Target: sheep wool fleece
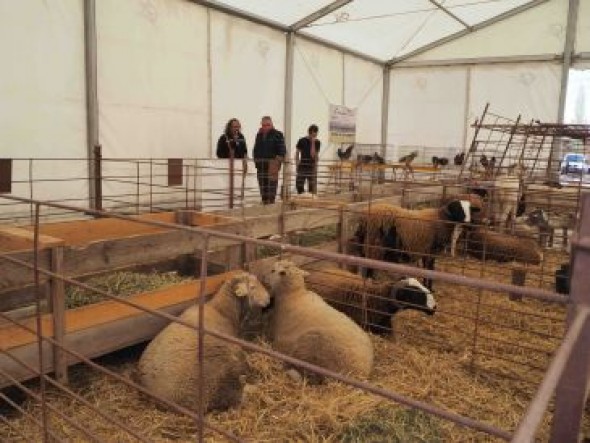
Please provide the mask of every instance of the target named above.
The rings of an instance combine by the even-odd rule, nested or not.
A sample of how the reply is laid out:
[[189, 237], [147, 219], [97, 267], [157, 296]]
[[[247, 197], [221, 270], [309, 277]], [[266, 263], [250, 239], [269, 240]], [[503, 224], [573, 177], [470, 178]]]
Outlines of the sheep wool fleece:
[[365, 378], [369, 376], [373, 368], [374, 352], [370, 337], [352, 320], [326, 303], [319, 295], [306, 289], [303, 277], [304, 272], [288, 262], [282, 261], [275, 264], [273, 271], [284, 274], [279, 277], [281, 281], [271, 285], [275, 297], [275, 312], [272, 330], [274, 348], [283, 353], [339, 373]]
[[[192, 409], [198, 408], [198, 399], [200, 375], [198, 360], [198, 332], [179, 323], [171, 323], [157, 335], [155, 339], [147, 346], [139, 362], [139, 374], [141, 382], [154, 393], [166, 399]], [[210, 335], [206, 335], [204, 341], [203, 389], [205, 411], [226, 409], [240, 403], [242, 396], [242, 386], [240, 376], [247, 374], [249, 369], [245, 353], [241, 347], [228, 343]], [[236, 297], [232, 291], [233, 281], [225, 282], [210, 302], [204, 306], [205, 328], [229, 335], [235, 336], [239, 335], [239, 328], [244, 300]], [[198, 326], [199, 306], [191, 306], [179, 318], [195, 327]]]

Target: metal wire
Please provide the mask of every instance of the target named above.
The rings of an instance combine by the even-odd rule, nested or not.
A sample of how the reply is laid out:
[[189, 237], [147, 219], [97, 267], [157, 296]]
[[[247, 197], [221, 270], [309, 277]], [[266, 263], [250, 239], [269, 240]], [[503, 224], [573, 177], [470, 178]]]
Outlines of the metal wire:
[[[21, 407], [13, 401], [7, 395], [0, 391], [0, 397], [14, 408], [20, 412], [23, 416], [30, 420], [42, 430], [43, 434], [47, 433], [50, 436], [57, 441], [63, 441], [53, 433], [50, 429], [48, 430], [41, 421], [40, 421], [31, 414], [27, 412]], [[55, 409], [54, 412], [60, 415], [60, 412]], [[26, 389], [21, 385], [19, 383], [19, 387]], [[34, 397], [38, 400], [40, 398]]]
[[[157, 395], [140, 385], [96, 363], [82, 354], [70, 349], [48, 336], [44, 336], [43, 339], [52, 345], [58, 347], [65, 352], [93, 368], [155, 399], [165, 405], [197, 421], [199, 420], [199, 415], [186, 408]], [[242, 441], [230, 433], [214, 425], [205, 422], [205, 426], [233, 441]], [[0, 317], [34, 334], [34, 330], [0, 313]], [[175, 317], [171, 316], [171, 320], [194, 329], [193, 326]], [[161, 313], [158, 311], [152, 311], [156, 315]]]

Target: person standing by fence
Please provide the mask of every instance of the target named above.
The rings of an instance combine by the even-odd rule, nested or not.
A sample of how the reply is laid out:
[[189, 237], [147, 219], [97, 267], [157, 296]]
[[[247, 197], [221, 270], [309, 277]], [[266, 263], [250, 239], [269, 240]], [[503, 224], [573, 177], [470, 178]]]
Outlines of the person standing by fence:
[[253, 155], [257, 171], [257, 177], [261, 196], [263, 204], [271, 204], [275, 202], [277, 192], [279, 171], [286, 154], [286, 148], [283, 133], [275, 129], [271, 117], [265, 115], [261, 120], [261, 125], [256, 137], [255, 144], [253, 150]]
[[242, 187], [241, 196], [243, 201], [244, 195], [244, 187], [245, 175], [247, 172], [247, 146], [246, 141], [241, 131], [241, 125], [238, 119], [232, 118], [226, 123], [224, 133], [218, 138], [216, 153], [218, 158], [223, 159], [229, 159], [229, 205], [231, 209], [234, 205], [234, 186], [235, 182], [234, 171], [234, 159], [242, 159]]
[[318, 130], [318, 126], [313, 124], [308, 127], [308, 135], [299, 139], [296, 146], [295, 162], [297, 170], [296, 183], [297, 194], [303, 194], [306, 180], [308, 183], [308, 192], [312, 194], [317, 194], [317, 168], [321, 143], [317, 138]]

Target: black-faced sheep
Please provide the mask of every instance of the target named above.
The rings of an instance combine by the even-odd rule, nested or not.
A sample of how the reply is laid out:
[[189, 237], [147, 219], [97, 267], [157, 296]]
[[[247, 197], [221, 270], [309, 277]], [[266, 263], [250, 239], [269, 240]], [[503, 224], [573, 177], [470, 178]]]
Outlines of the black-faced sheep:
[[[198, 389], [200, 378], [198, 359], [198, 331], [178, 323], [173, 322], [161, 331], [147, 347], [141, 356], [138, 367], [139, 378], [143, 385], [159, 396], [192, 409], [198, 408]], [[248, 373], [248, 367], [244, 350], [238, 346], [207, 334], [204, 338], [204, 366], [202, 370], [205, 411], [226, 409], [239, 404], [242, 394], [242, 384], [239, 377]], [[254, 275], [240, 272], [224, 283], [212, 299], [204, 307], [205, 328], [236, 337], [241, 335], [240, 327], [241, 323], [251, 307], [265, 307], [270, 301], [270, 295]], [[181, 314], [180, 319], [196, 327], [198, 326], [199, 306], [195, 304]]]
[[351, 318], [358, 324], [366, 327], [372, 332], [380, 334], [388, 333], [391, 328], [391, 317], [400, 310], [407, 309], [414, 309], [432, 315], [436, 309], [436, 302], [431, 292], [414, 278], [403, 278], [397, 281], [374, 281], [338, 268], [325, 268], [318, 271], [310, 272], [305, 281], [309, 289], [321, 295], [330, 305]]
[[[458, 223], [470, 223], [472, 219], [472, 213], [481, 210], [466, 200], [455, 200], [439, 208], [431, 208], [416, 210], [409, 210], [397, 206], [385, 204], [373, 205], [361, 214], [360, 220], [352, 241], [352, 252], [365, 257], [397, 263], [409, 263], [421, 260], [424, 268], [433, 270], [435, 263], [435, 254], [442, 252], [446, 246], [451, 243], [453, 232]], [[431, 279], [425, 279], [426, 287], [432, 291], [432, 283]], [[372, 275], [370, 269], [368, 275]]]
[[[366, 379], [372, 371], [374, 356], [373, 347], [369, 336], [351, 319], [327, 304], [322, 297], [306, 288], [304, 277], [308, 274], [289, 261], [283, 260], [275, 263], [270, 271], [265, 277], [265, 281], [271, 289], [274, 300], [274, 309], [271, 330], [271, 335], [274, 348], [282, 353], [336, 372]], [[311, 381], [321, 381], [323, 377], [304, 372]]]

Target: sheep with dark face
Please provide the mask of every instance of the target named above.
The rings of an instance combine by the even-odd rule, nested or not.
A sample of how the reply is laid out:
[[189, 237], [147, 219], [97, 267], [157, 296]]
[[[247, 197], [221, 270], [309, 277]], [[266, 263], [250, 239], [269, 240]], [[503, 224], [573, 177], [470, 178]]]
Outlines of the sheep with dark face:
[[[226, 409], [236, 405], [241, 401], [243, 387], [240, 378], [249, 371], [245, 352], [241, 347], [208, 334], [204, 338], [204, 367], [199, 369], [198, 358], [198, 331], [179, 323], [173, 322], [163, 329], [145, 349], [138, 364], [138, 375], [142, 384], [159, 396], [189, 408], [198, 408], [199, 381], [203, 378], [204, 403], [205, 411]], [[204, 325], [206, 329], [233, 336], [241, 336], [243, 321], [251, 307], [265, 307], [270, 301], [270, 295], [254, 275], [243, 272], [239, 272], [228, 279], [204, 308]], [[190, 307], [181, 314], [180, 319], [197, 328], [199, 321], [199, 306], [195, 305]]]
[[[353, 250], [356, 245], [356, 253], [364, 257], [398, 263], [412, 263], [421, 260], [424, 269], [434, 270], [435, 260], [434, 254], [442, 252], [446, 246], [451, 243], [453, 233], [460, 223], [470, 223], [472, 219], [472, 213], [481, 210], [467, 200], [454, 200], [439, 208], [431, 208], [415, 210], [405, 209], [396, 205], [380, 204], [371, 206], [361, 214], [358, 226], [352, 240]], [[432, 291], [432, 283], [431, 279], [426, 279], [425, 284], [428, 289]], [[372, 275], [370, 269], [367, 276]]]
[[374, 281], [341, 269], [332, 267], [310, 272], [305, 279], [308, 288], [322, 296], [330, 305], [351, 318], [358, 324], [365, 326], [372, 332], [382, 334], [389, 332], [391, 325], [391, 317], [400, 310], [413, 309], [432, 315], [436, 309], [436, 302], [431, 292], [414, 278], [403, 278], [396, 281]]

